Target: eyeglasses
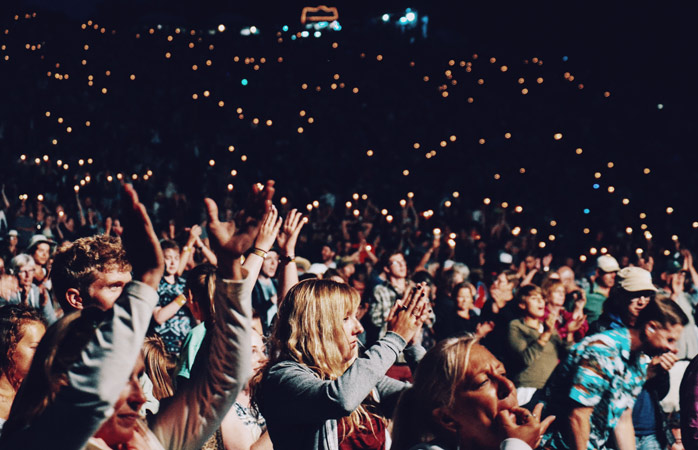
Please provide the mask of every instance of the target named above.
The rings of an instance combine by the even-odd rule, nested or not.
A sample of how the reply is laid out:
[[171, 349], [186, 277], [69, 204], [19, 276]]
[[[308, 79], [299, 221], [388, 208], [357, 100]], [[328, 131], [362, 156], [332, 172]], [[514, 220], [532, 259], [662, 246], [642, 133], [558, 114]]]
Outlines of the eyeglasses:
[[34, 268], [30, 269], [24, 269], [19, 271], [18, 274], [21, 275], [27, 275], [32, 274], [36, 271], [35, 270]]

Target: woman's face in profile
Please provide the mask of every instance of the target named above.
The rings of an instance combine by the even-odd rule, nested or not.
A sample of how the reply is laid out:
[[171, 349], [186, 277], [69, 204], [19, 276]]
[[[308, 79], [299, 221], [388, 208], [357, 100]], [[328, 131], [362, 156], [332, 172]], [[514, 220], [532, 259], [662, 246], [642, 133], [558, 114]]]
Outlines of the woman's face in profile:
[[12, 364], [14, 368], [14, 375], [20, 383], [26, 376], [29, 371], [34, 355], [36, 349], [46, 330], [45, 326], [40, 322], [28, 322], [22, 326], [22, 337], [16, 346], [12, 355]]
[[497, 432], [494, 420], [500, 411], [508, 410], [517, 406], [516, 391], [514, 384], [507, 378], [503, 364], [498, 360], [483, 346], [475, 344], [472, 349], [470, 357], [468, 375], [465, 381], [456, 388], [453, 405], [446, 411], [447, 420], [439, 420], [445, 428], [457, 434], [459, 442], [467, 442], [472, 441], [476, 444], [471, 447], [487, 449], [491, 448], [497, 449], [502, 439]]

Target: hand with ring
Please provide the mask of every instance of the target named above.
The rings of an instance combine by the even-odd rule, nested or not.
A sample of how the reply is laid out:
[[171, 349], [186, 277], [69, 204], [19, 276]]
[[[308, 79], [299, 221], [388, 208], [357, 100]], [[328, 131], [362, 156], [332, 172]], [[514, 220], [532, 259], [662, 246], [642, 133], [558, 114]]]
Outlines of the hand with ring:
[[549, 416], [543, 420], [540, 420], [544, 404], [540, 403], [531, 412], [524, 408], [518, 407], [501, 411], [496, 418], [502, 431], [502, 435], [508, 438], [517, 438], [522, 440], [534, 448], [538, 447], [543, 436], [552, 422], [555, 420], [555, 416]]

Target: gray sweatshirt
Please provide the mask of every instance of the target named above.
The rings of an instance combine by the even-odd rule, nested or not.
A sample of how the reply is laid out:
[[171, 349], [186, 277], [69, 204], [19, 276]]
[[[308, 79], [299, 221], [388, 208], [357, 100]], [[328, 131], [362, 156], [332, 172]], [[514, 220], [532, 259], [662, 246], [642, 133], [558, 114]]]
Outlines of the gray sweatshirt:
[[[260, 410], [265, 419], [275, 450], [336, 450], [338, 446], [337, 421], [357, 409], [375, 387], [384, 414], [390, 417], [400, 394], [410, 384], [385, 377], [386, 372], [394, 363], [407, 344], [397, 333], [389, 332], [355, 361], [340, 377], [334, 380], [323, 380], [309, 367], [293, 361], [283, 361], [275, 364], [263, 378], [258, 397]], [[408, 360], [416, 361], [424, 355], [424, 349], [420, 346], [407, 348], [405, 352]]]
[[[82, 449], [99, 427], [113, 412], [113, 407], [125, 385], [140, 351], [158, 297], [156, 291], [139, 281], [128, 284], [104, 322], [100, 324], [94, 337], [82, 353], [80, 361], [68, 370], [69, 384], [61, 389], [55, 400], [29, 427], [14, 434], [3, 450], [56, 449], [75, 450]], [[216, 309], [216, 325], [213, 330], [207, 356], [201, 369], [192, 375], [191, 383], [176, 392], [175, 396], [163, 402], [147, 437], [166, 450], [198, 450], [217, 428], [251, 373], [250, 330], [251, 306], [250, 293], [243, 282], [219, 279], [216, 283], [215, 297]]]

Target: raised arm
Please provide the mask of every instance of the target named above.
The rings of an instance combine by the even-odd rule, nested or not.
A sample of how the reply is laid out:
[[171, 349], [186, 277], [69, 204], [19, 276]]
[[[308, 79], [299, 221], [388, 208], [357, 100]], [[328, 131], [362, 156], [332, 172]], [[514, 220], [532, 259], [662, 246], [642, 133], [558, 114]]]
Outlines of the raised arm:
[[[160, 246], [144, 207], [139, 201], [136, 193], [130, 185], [125, 185], [126, 198], [125, 219], [128, 223], [123, 243], [129, 260], [132, 264], [135, 281], [127, 284], [113, 308], [97, 315], [94, 310], [83, 310], [82, 315], [92, 314], [97, 320], [95, 331], [75, 363], [67, 369], [67, 384], [61, 387], [54, 400], [37, 418], [26, 424], [13, 424], [12, 413], [6, 425], [1, 447], [5, 449], [44, 449], [49, 439], [65, 450], [81, 449], [113, 411], [112, 407], [119, 397], [136, 362], [158, 297], [155, 289], [164, 270], [164, 261]], [[22, 410], [21, 402], [35, 403], [30, 394], [20, 390], [15, 401], [17, 409]], [[30, 377], [33, 370], [45, 370], [40, 361], [30, 369]], [[61, 328], [51, 327], [49, 333]], [[58, 344], [70, 345], [70, 341]]]
[[248, 272], [246, 283], [250, 284], [249, 289], [251, 291], [258, 277], [267, 254], [271, 249], [278, 235], [281, 224], [281, 220], [278, 216], [277, 208], [273, 207], [265, 214], [258, 234], [254, 243], [254, 249], [245, 260], [243, 266]]
[[250, 328], [251, 314], [251, 293], [245, 282], [245, 272], [240, 263], [240, 257], [252, 244], [259, 230], [262, 216], [271, 208], [271, 196], [273, 192], [273, 182], [267, 182], [266, 188], [254, 190], [259, 203], [250, 207], [239, 224], [219, 222], [218, 207], [212, 199], [205, 199], [208, 212], [211, 244], [219, 259], [218, 276], [214, 297], [215, 307], [213, 328], [208, 331], [210, 338], [208, 347], [200, 349], [201, 354], [195, 366], [189, 383], [181, 387], [169, 403], [165, 405], [157, 416], [152, 429], [165, 449], [199, 449], [218, 427], [251, 374]]
[[203, 255], [211, 265], [217, 266], [218, 264], [217, 258], [215, 254], [206, 244], [199, 236], [195, 243], [196, 247], [200, 249]]
[[284, 222], [283, 227], [277, 238], [278, 243], [281, 250], [280, 261], [282, 267], [281, 278], [281, 287], [280, 298], [282, 301], [288, 292], [299, 280], [297, 267], [295, 263], [295, 249], [298, 237], [302, 228], [307, 221], [297, 209], [294, 209], [289, 212]]
[[6, 195], [5, 189], [5, 185], [3, 183], [2, 186], [0, 194], [3, 207], [2, 209], [9, 210], [9, 209], [11, 205]]
[[177, 276], [181, 276], [186, 269], [189, 262], [191, 258], [193, 252], [193, 248], [202, 231], [200, 226], [195, 224], [190, 228], [189, 233], [186, 245], [181, 249], [179, 266], [177, 270]]
[[[343, 417], [355, 410], [368, 395], [375, 386], [387, 390], [392, 389], [395, 383], [381, 384], [385, 379], [386, 372], [394, 363], [400, 353], [420, 328], [426, 316], [429, 300], [423, 295], [424, 289], [416, 289], [411, 291], [403, 302], [397, 301], [388, 318], [388, 333], [367, 350], [361, 357], [357, 358], [341, 376], [334, 380], [322, 380], [309, 368], [291, 361], [282, 362], [272, 367], [262, 382], [259, 395], [262, 412], [265, 417], [270, 415], [289, 423], [305, 423]], [[281, 405], [293, 405], [292, 409]]]

